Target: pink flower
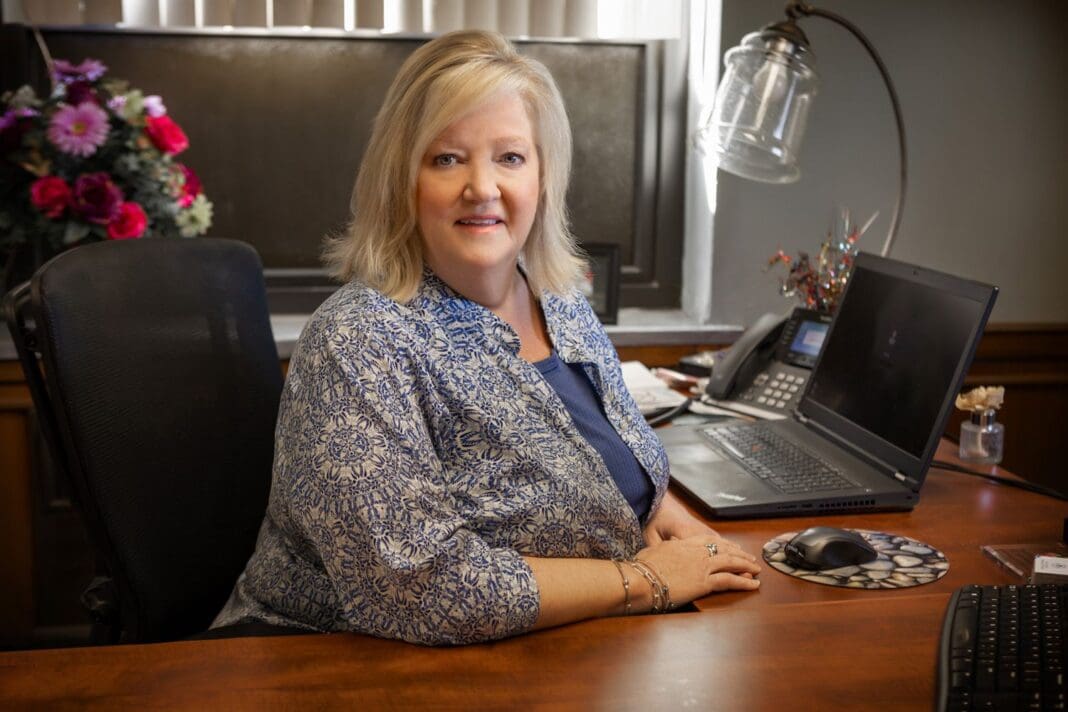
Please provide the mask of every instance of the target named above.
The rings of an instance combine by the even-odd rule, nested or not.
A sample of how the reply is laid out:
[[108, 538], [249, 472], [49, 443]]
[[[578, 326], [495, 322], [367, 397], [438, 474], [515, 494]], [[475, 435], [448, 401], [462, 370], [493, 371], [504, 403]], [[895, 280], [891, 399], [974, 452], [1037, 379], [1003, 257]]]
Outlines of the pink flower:
[[27, 118], [38, 115], [38, 111], [29, 107], [19, 107], [10, 109], [2, 115], [0, 115], [0, 131], [4, 131], [13, 126], [21, 119]]
[[74, 212], [87, 221], [106, 226], [119, 216], [124, 198], [122, 191], [111, 180], [109, 175], [103, 171], [89, 174], [83, 174], [75, 181], [73, 207]]
[[17, 108], [9, 110], [0, 116], [0, 155], [5, 155], [19, 148], [24, 135], [32, 129], [32, 117], [38, 115], [37, 111], [31, 108]]
[[144, 97], [143, 102], [143, 106], [147, 115], [156, 118], [164, 115], [168, 112], [159, 95], [149, 95]]
[[107, 70], [106, 66], [98, 60], [90, 59], [85, 59], [81, 64], [75, 65], [66, 60], [58, 59], [53, 62], [53, 77], [55, 82], [61, 84], [69, 84], [76, 81], [95, 81], [104, 75]]
[[92, 155], [106, 140], [109, 128], [107, 113], [94, 103], [85, 102], [75, 106], [63, 106], [53, 115], [47, 133], [48, 138], [62, 151], [83, 158]]
[[109, 239], [128, 239], [141, 237], [147, 227], [147, 217], [141, 206], [135, 202], [125, 202], [120, 205], [119, 215], [107, 225], [107, 232]]
[[183, 164], [178, 164], [178, 167], [182, 172], [184, 176], [184, 182], [181, 190], [181, 194], [178, 199], [179, 205], [183, 208], [189, 207], [198, 195], [202, 193], [202, 184], [199, 178], [190, 168]]
[[31, 186], [31, 201], [35, 208], [49, 218], [54, 219], [60, 217], [71, 202], [72, 193], [67, 183], [61, 178], [54, 176], [48, 176], [37, 179]]
[[146, 119], [146, 133], [159, 150], [170, 155], [175, 155], [185, 150], [189, 145], [188, 139], [181, 127], [166, 115], [155, 117], [149, 115]]

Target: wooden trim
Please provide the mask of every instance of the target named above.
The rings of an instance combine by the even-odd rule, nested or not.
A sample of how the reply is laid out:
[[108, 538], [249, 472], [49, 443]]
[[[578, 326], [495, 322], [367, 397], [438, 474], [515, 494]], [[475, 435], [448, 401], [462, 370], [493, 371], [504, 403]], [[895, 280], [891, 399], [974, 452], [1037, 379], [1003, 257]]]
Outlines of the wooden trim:
[[979, 385], [988, 381], [993, 385], [1068, 385], [1068, 324], [1051, 324], [996, 324], [988, 327], [978, 347], [977, 352], [965, 381], [969, 385]]
[[684, 344], [680, 345], [662, 345], [622, 346], [617, 348], [617, 352], [621, 361], [628, 361], [637, 360], [649, 367], [662, 367], [675, 368], [682, 357], [694, 354], [703, 351], [724, 348], [725, 344]]
[[1068, 322], [998, 322], [987, 324], [986, 333], [1017, 332], [1068, 333]]
[[22, 371], [20, 362], [16, 360], [0, 360], [0, 384], [25, 384], [25, 378]]

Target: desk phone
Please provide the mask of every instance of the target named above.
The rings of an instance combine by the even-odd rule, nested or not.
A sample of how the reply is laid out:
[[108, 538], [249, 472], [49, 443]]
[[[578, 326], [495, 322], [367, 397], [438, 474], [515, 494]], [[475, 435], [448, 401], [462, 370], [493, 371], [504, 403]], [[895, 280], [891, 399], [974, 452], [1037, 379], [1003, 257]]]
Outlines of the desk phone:
[[715, 358], [706, 393], [713, 399], [738, 401], [760, 408], [785, 413], [793, 409], [804, 390], [811, 370], [816, 363], [832, 318], [830, 314], [796, 307], [788, 319], [769, 313], [761, 317], [731, 348]]

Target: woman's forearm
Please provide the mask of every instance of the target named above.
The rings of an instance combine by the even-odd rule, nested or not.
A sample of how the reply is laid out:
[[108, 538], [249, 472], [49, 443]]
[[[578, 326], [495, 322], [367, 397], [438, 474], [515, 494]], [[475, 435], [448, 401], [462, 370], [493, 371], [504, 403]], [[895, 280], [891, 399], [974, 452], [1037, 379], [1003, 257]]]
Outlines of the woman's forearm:
[[[523, 557], [535, 576], [541, 608], [533, 628], [544, 628], [591, 618], [624, 613], [628, 592], [631, 613], [645, 613], [654, 608], [654, 580], [657, 588], [658, 608], [662, 609], [684, 604], [713, 592], [732, 590], [756, 590], [760, 584], [756, 577], [761, 569], [756, 556], [749, 554], [710, 529], [705, 534], [661, 540], [641, 550], [632, 561], [620, 562], [620, 567], [608, 560]], [[624, 586], [624, 576], [629, 584]]]
[[[534, 629], [546, 628], [591, 618], [622, 614], [626, 597], [622, 578], [615, 564], [610, 560], [524, 557], [534, 574], [539, 589], [540, 609]], [[629, 582], [629, 593], [632, 611], [636, 613], [648, 611], [651, 605], [650, 585], [629, 566], [624, 563], [623, 572]]]

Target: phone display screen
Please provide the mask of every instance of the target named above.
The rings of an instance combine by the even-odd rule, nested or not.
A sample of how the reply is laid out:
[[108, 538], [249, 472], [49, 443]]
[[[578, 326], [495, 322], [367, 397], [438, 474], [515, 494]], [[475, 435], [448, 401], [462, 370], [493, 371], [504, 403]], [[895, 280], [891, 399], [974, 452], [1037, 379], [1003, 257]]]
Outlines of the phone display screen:
[[830, 324], [813, 321], [802, 321], [790, 346], [791, 353], [810, 357], [813, 361], [818, 356]]
[[829, 315], [820, 315], [797, 308], [786, 326], [778, 347], [777, 359], [793, 366], [809, 369], [813, 368], [822, 348], [831, 320]]

